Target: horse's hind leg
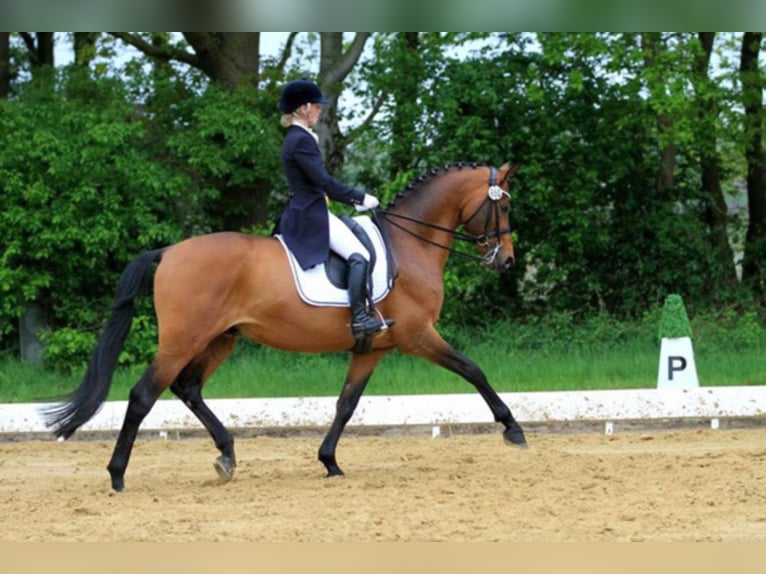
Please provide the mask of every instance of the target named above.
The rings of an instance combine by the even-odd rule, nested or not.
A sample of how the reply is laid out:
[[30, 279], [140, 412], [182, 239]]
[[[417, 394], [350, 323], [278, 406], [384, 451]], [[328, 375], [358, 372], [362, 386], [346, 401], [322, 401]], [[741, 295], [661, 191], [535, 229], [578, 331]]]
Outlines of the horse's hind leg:
[[161, 363], [156, 357], [139, 381], [130, 392], [129, 401], [122, 427], [111, 458], [107, 468], [111, 476], [112, 488], [119, 492], [124, 490], [124, 476], [140, 424], [151, 409], [159, 396], [164, 390], [180, 368]]
[[352, 358], [344, 385], [336, 405], [336, 414], [329, 430], [319, 449], [318, 459], [325, 465], [329, 476], [339, 476], [343, 474], [336, 461], [336, 449], [338, 441], [347, 423], [350, 419], [369, 380], [377, 364], [387, 351], [364, 354], [354, 354]]
[[236, 341], [234, 336], [226, 335], [221, 335], [212, 342], [201, 356], [192, 361], [181, 373], [171, 386], [171, 391], [180, 398], [205, 427], [208, 431], [221, 454], [213, 464], [222, 481], [227, 482], [232, 479], [236, 465], [233, 438], [220, 421], [202, 399], [201, 392], [202, 385], [209, 377], [232, 352]]
[[508, 406], [503, 402], [489, 383], [485, 375], [479, 366], [456, 350], [440, 336], [436, 330], [431, 328], [427, 335], [421, 338], [416, 348], [408, 349], [404, 352], [424, 358], [461, 376], [475, 387], [492, 411], [495, 421], [502, 423], [505, 428], [503, 435], [506, 442], [519, 447], [526, 447], [527, 443], [523, 430], [513, 416]]

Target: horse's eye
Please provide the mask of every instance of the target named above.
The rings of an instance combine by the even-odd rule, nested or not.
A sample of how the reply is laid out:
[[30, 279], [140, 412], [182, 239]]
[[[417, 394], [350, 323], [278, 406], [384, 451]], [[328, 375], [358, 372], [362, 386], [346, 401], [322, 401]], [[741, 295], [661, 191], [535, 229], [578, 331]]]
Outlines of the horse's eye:
[[510, 211], [510, 205], [503, 205], [501, 208], [502, 211], [507, 213], [508, 212]]

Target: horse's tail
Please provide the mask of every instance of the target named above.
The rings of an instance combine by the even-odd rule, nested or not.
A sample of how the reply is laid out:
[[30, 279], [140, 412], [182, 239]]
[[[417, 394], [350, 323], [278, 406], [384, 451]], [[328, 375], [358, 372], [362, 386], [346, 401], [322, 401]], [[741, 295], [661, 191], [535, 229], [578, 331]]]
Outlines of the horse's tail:
[[78, 388], [73, 392], [58, 399], [58, 404], [43, 411], [47, 426], [53, 427], [53, 433], [58, 437], [68, 438], [97, 412], [107, 396], [120, 354], [130, 331], [135, 310], [134, 299], [149, 292], [150, 285], [149, 276], [154, 262], [159, 260], [165, 248], [143, 253], [127, 266], [119, 279], [110, 317], [95, 347], [86, 372]]

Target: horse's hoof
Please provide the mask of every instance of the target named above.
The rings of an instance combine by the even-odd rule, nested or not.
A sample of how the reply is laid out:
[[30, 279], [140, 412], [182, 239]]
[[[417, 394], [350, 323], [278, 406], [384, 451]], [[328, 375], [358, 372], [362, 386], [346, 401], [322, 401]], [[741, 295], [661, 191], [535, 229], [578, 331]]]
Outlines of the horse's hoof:
[[125, 489], [124, 480], [124, 473], [119, 471], [118, 469], [114, 469], [109, 466], [108, 465], [107, 469], [109, 473], [111, 481], [112, 489], [116, 492], [121, 492]]
[[528, 446], [524, 433], [521, 429], [517, 430], [508, 429], [503, 433], [503, 437], [506, 444], [520, 448], [524, 449], [528, 448]]
[[334, 457], [330, 460], [324, 460], [322, 461], [325, 466], [327, 473], [326, 478], [336, 477], [340, 477], [345, 476], [343, 472], [340, 468], [335, 461]]
[[112, 477], [112, 489], [116, 492], [123, 492], [125, 487], [124, 483], [124, 479], [121, 477]]
[[224, 456], [219, 456], [213, 464], [214, 467], [219, 477], [224, 484], [232, 480], [234, 475], [235, 465], [231, 458]]
[[328, 478], [336, 476], [344, 476], [344, 474], [337, 464], [336, 459], [334, 454], [323, 454], [320, 448], [318, 459], [324, 466], [327, 471], [326, 477]]

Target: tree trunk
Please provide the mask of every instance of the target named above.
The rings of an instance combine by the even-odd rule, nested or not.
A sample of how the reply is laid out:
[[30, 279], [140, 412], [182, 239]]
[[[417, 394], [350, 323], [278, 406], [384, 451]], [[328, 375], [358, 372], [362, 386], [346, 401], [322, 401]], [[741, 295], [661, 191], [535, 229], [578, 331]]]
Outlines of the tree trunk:
[[420, 42], [419, 33], [415, 32], [400, 32], [394, 41], [398, 44], [401, 51], [401, 82], [394, 96], [395, 102], [394, 113], [392, 119], [392, 144], [390, 174], [393, 179], [400, 173], [413, 167], [413, 138], [416, 132], [415, 125], [419, 108], [417, 100], [423, 73], [418, 50]]
[[44, 67], [54, 67], [54, 32], [39, 32], [33, 33], [25, 32], [21, 32], [20, 35], [26, 45], [31, 65], [33, 72]]
[[194, 50], [197, 56], [197, 67], [214, 81], [230, 89], [246, 83], [257, 86], [259, 79], [260, 53], [260, 32], [242, 33], [220, 32], [197, 32], [193, 33], [185, 32], [184, 36]]
[[337, 106], [339, 96], [343, 87], [343, 82], [361, 56], [365, 44], [370, 35], [369, 33], [356, 33], [352, 42], [348, 48], [343, 50], [343, 32], [321, 32], [319, 84], [323, 94], [330, 102], [322, 116], [320, 123], [316, 128], [320, 138], [320, 145], [328, 171], [333, 174], [339, 174], [343, 166], [345, 155], [345, 139], [340, 129]]
[[762, 99], [764, 81], [759, 68], [759, 53], [764, 33], [757, 32], [746, 32], [743, 37], [741, 52], [740, 75], [742, 86], [742, 98], [745, 110], [745, 118], [744, 123], [747, 142], [745, 154], [747, 162], [747, 189], [749, 220], [746, 236], [743, 266], [743, 282], [760, 300], [762, 304], [766, 304], [766, 167], [763, 151]]
[[728, 238], [728, 217], [727, 206], [721, 186], [720, 175], [720, 160], [717, 150], [717, 138], [715, 128], [716, 120], [719, 114], [718, 104], [714, 95], [709, 77], [709, 65], [715, 36], [715, 32], [700, 32], [698, 36], [702, 49], [696, 61], [695, 78], [694, 84], [698, 102], [697, 132], [696, 137], [700, 152], [701, 185], [705, 203], [704, 219], [710, 230], [711, 245], [714, 262], [713, 272], [716, 282], [733, 291], [738, 286], [733, 252]]
[[254, 86], [258, 86], [260, 59], [260, 32], [242, 33], [218, 32], [184, 32], [184, 36], [194, 53], [171, 46], [166, 41], [154, 42], [154, 35], [151, 42], [137, 33], [111, 32], [113, 36], [136, 48], [148, 56], [157, 59], [167, 61], [173, 60], [185, 63], [198, 69], [204, 73], [213, 81], [229, 89], [248, 83]]
[[[41, 333], [47, 328], [46, 313], [49, 306], [43, 302], [43, 297], [39, 292], [25, 303], [25, 309], [19, 320], [19, 332], [20, 338], [19, 343], [21, 360], [37, 363], [42, 362], [43, 354], [43, 349], [40, 337]], [[54, 65], [54, 36], [52, 32], [38, 32], [33, 36], [29, 33], [20, 33], [28, 50], [33, 75], [39, 74], [44, 70], [52, 69]]]
[[10, 63], [10, 32], [0, 32], [0, 99], [7, 99], [10, 92], [10, 76], [11, 72]]
[[[657, 123], [660, 136], [661, 154], [659, 170], [657, 180], [657, 190], [660, 198], [666, 198], [668, 191], [674, 187], [674, 175], [676, 152], [677, 146], [672, 136], [673, 118], [665, 112], [659, 112], [657, 116]], [[658, 90], [661, 76], [652, 71], [658, 58], [661, 40], [661, 33], [652, 32], [640, 34], [644, 61], [644, 66], [647, 71], [647, 81], [650, 92]]]
[[36, 61], [37, 67], [47, 66], [52, 67], [54, 66], [54, 32], [37, 32], [37, 52]]

